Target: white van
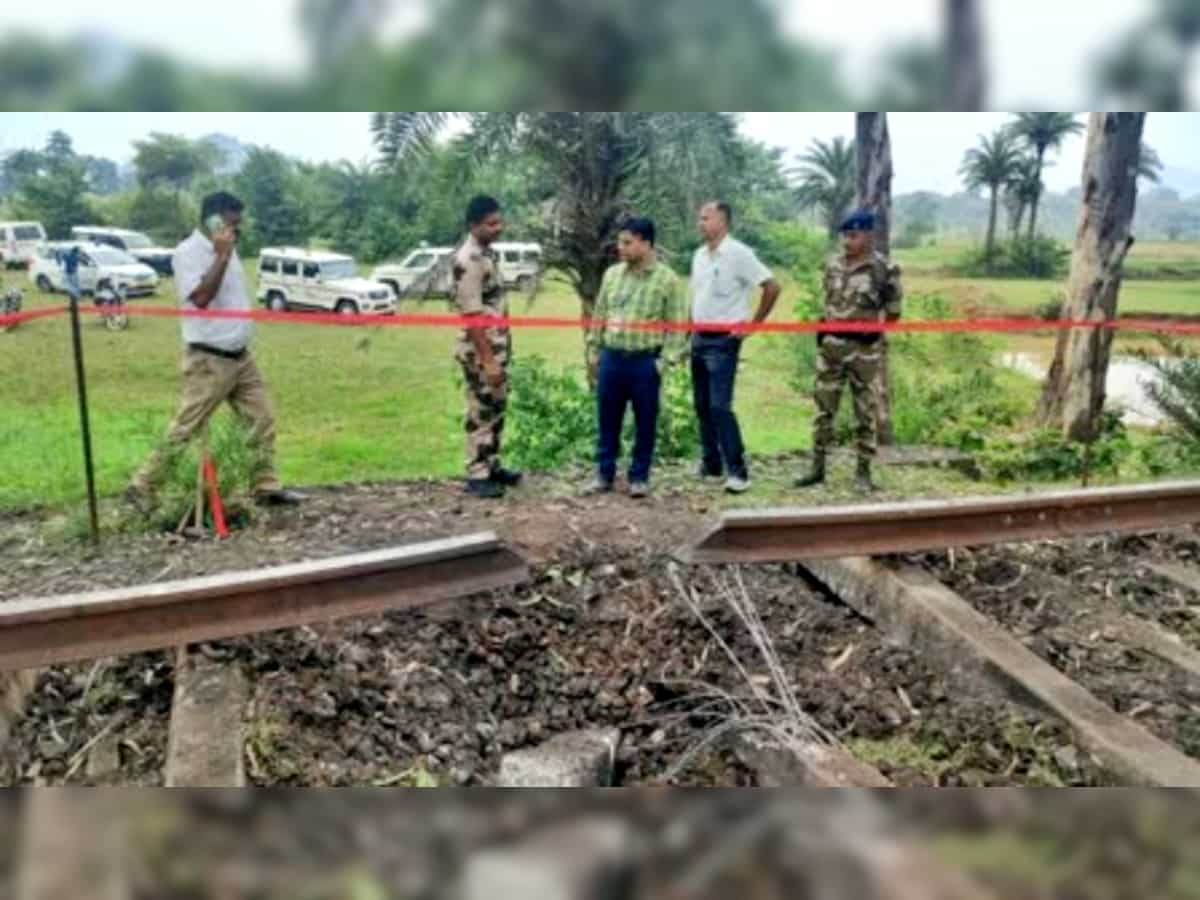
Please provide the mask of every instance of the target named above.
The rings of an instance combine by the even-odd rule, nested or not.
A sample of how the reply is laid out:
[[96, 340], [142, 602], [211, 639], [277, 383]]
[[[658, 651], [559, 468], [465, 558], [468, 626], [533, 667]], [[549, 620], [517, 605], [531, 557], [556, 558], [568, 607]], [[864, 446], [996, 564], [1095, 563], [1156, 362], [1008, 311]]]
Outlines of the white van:
[[357, 264], [352, 257], [340, 254], [294, 248], [263, 248], [259, 258], [259, 276], [258, 299], [271, 310], [281, 312], [292, 310], [331, 311], [343, 314], [361, 314], [386, 315], [395, 313], [395, 300], [392, 289], [387, 285], [357, 275]]
[[23, 267], [29, 264], [37, 248], [46, 241], [46, 232], [40, 222], [0, 222], [0, 263], [6, 268]]
[[78, 279], [81, 292], [94, 294], [98, 288], [108, 287], [126, 297], [131, 297], [156, 294], [159, 284], [158, 275], [153, 269], [121, 251], [106, 245], [72, 242], [51, 242], [40, 245], [30, 261], [28, 277], [42, 293], [67, 292], [67, 284], [62, 260], [65, 253], [73, 247], [80, 247]]

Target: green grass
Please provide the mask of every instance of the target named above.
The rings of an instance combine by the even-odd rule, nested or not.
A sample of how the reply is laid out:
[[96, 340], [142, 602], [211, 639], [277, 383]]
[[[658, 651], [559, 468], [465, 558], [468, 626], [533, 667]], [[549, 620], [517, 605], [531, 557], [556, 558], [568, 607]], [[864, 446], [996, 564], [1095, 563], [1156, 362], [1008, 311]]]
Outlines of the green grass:
[[[1066, 288], [1066, 280], [1003, 279], [980, 279], [916, 273], [905, 278], [905, 290], [910, 293], [942, 293], [962, 308], [972, 308], [1001, 313], [1032, 313], [1048, 301], [1061, 297]], [[1120, 312], [1127, 314], [1154, 313], [1181, 315], [1186, 314], [1200, 315], [1200, 282], [1126, 279], [1123, 283], [1119, 303]]]
[[[341, 328], [272, 324], [259, 326], [255, 352], [270, 386], [278, 422], [278, 456], [283, 479], [293, 485], [459, 475], [463, 465], [462, 397], [451, 349], [457, 332], [444, 328]], [[74, 504], [83, 496], [80, 440], [68, 321], [65, 317], [29, 322], [0, 338], [0, 482], [0, 507]], [[90, 315], [82, 320], [98, 488], [103, 496], [120, 492], [134, 469], [162, 436], [178, 399], [179, 323], [174, 319], [134, 318], [128, 332], [110, 334]], [[755, 453], [773, 453], [810, 444], [811, 404], [787, 386], [792, 357], [785, 337], [757, 336], [748, 342], [738, 402], [747, 441]], [[527, 329], [515, 333], [515, 354], [540, 354], [555, 366], [582, 366], [582, 340], [575, 330]], [[578, 315], [577, 301], [563, 286], [551, 285], [529, 310], [526, 300], [514, 294], [514, 314]], [[27, 294], [27, 309], [63, 303], [63, 297], [43, 297], [34, 290]], [[169, 303], [172, 289], [167, 282], [154, 302]]]
[[[1170, 278], [1200, 281], [1200, 241], [1150, 241], [1135, 243], [1126, 261], [1125, 273], [1132, 279], [1147, 279]], [[948, 264], [971, 249], [972, 242], [959, 239], [947, 239], [934, 244], [895, 250], [893, 256], [909, 274], [944, 274]]]
[[[452, 353], [455, 331], [442, 328], [342, 328], [269, 324], [258, 327], [257, 354], [277, 408], [279, 462], [283, 478], [292, 485], [459, 475], [463, 464], [462, 397]], [[83, 496], [80, 442], [68, 319], [56, 318], [26, 323], [0, 339], [0, 507], [77, 506]], [[83, 327], [98, 487], [102, 495], [116, 495], [164, 431], [178, 400], [179, 322], [171, 319], [134, 318], [129, 332], [110, 334], [88, 315]], [[793, 341], [813, 340], [810, 336], [759, 335], [747, 341], [737, 403], [749, 449], [760, 457], [810, 446], [812, 405], [807, 392], [799, 393], [789, 384], [794, 364]], [[905, 279], [908, 293], [942, 292], [964, 308], [972, 304], [1000, 311], [1033, 311], [1061, 288], [1059, 282], [961, 279], [913, 272]], [[1122, 295], [1122, 309], [1133, 312], [1200, 312], [1200, 283], [1129, 280]], [[553, 367], [574, 367], [582, 374], [582, 342], [578, 331], [522, 329], [515, 336], [516, 355], [542, 355]], [[526, 299], [514, 294], [514, 314], [570, 316], [578, 314], [578, 302], [567, 288], [551, 281], [531, 309]], [[1005, 341], [1006, 348], [1027, 350], [1045, 358], [1052, 348], [1052, 338], [1021, 335]], [[27, 309], [63, 304], [62, 296], [42, 296], [24, 282], [24, 274], [8, 273], [27, 287]], [[790, 318], [792, 287], [787, 280], [778, 318]], [[173, 290], [168, 280], [153, 303], [172, 304]], [[920, 249], [927, 257], [951, 251], [944, 247]], [[1167, 253], [1151, 244], [1142, 252]], [[245, 261], [253, 285], [253, 260]]]

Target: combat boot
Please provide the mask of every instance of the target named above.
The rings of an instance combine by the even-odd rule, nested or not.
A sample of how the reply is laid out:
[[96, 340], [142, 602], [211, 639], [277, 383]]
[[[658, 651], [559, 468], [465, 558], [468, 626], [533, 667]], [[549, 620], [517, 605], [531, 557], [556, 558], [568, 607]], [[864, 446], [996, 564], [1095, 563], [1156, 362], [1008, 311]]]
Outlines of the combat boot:
[[871, 460], [862, 456], [858, 461], [857, 465], [855, 481], [855, 486], [857, 490], [863, 493], [871, 493], [876, 491], [877, 487], [873, 482], [871, 476]]
[[485, 499], [499, 499], [505, 496], [506, 491], [503, 485], [488, 479], [468, 479], [466, 483], [466, 492], [470, 495]]
[[808, 488], [820, 485], [824, 483], [826, 478], [826, 459], [825, 454], [821, 453], [814, 454], [813, 466], [808, 475], [796, 479], [795, 486], [801, 488]]

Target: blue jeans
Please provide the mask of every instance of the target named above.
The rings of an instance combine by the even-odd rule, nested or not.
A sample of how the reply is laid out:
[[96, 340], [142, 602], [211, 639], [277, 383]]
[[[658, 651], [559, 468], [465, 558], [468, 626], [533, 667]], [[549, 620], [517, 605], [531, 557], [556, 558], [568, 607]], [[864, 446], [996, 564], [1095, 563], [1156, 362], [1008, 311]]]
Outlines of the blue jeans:
[[719, 476], [726, 473], [731, 477], [748, 478], [748, 472], [740, 427], [733, 409], [734, 388], [742, 340], [737, 335], [698, 333], [693, 338], [691, 361], [694, 403], [699, 423], [703, 454], [703, 464], [708, 475]]
[[635, 419], [635, 440], [631, 465], [628, 474], [630, 483], [648, 483], [655, 444], [661, 382], [656, 363], [657, 353], [632, 353], [606, 349], [601, 351], [598, 379], [598, 404], [599, 436], [597, 456], [598, 476], [608, 482], [614, 481], [620, 449], [621, 432], [627, 405], [632, 405]]

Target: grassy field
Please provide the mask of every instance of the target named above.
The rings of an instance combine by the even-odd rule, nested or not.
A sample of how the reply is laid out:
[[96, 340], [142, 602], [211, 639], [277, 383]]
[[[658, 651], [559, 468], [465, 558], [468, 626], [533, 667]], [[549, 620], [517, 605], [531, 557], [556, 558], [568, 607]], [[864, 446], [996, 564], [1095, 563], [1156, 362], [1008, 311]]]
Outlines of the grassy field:
[[[257, 356], [271, 386], [279, 424], [279, 460], [284, 480], [295, 485], [394, 478], [458, 476], [463, 466], [462, 399], [451, 351], [455, 333], [451, 329], [374, 327], [342, 328], [271, 324], [258, 327]], [[82, 496], [77, 408], [66, 318], [28, 322], [0, 339], [0, 507], [75, 504]], [[111, 334], [87, 316], [83, 328], [99, 489], [108, 496], [120, 491], [135, 467], [161, 436], [178, 400], [179, 322], [137, 317], [128, 332]], [[751, 453], [767, 455], [810, 446], [812, 401], [790, 385], [794, 362], [791, 342], [811, 337], [757, 336], [748, 341], [737, 403]], [[906, 279], [907, 293], [943, 293], [960, 311], [1033, 312], [1061, 288], [1056, 282], [950, 278], [936, 273], [934, 266], [913, 265]], [[1200, 282], [1129, 281], [1122, 294], [1122, 309], [1133, 312], [1200, 313]], [[527, 329], [515, 335], [516, 354], [543, 356], [554, 367], [582, 367], [581, 337], [575, 330]], [[575, 315], [578, 302], [566, 287], [551, 282], [530, 308], [526, 298], [514, 296], [514, 314]], [[1054, 345], [1051, 336], [1022, 335], [1006, 340], [1006, 349], [1024, 351], [1047, 361]], [[64, 298], [27, 290], [27, 308], [61, 304]], [[154, 303], [173, 303], [172, 285], [166, 282]], [[791, 318], [790, 285], [776, 318]], [[1192, 246], [1200, 259], [1200, 245], [1166, 245], [1173, 251]], [[1159, 245], [1147, 245], [1143, 253], [1166, 253]], [[7, 280], [24, 279], [23, 273], [8, 273]]]
[[[1130, 279], [1151, 279], [1200, 280], [1200, 242], [1188, 241], [1149, 241], [1136, 243], [1127, 257], [1125, 271]], [[972, 243], [960, 240], [946, 240], [935, 244], [895, 250], [893, 255], [909, 274], [944, 274], [949, 264], [972, 248]]]
[[[258, 326], [257, 358], [271, 386], [279, 425], [278, 452], [282, 475], [289, 484], [310, 484], [460, 474], [463, 460], [462, 398], [451, 350], [455, 334], [451, 329], [378, 327], [340, 328], [272, 324]], [[67, 318], [55, 318], [26, 323], [0, 339], [0, 507], [74, 503], [82, 496], [78, 420]], [[83, 322], [90, 404], [99, 489], [104, 495], [119, 492], [138, 463], [162, 435], [178, 398], [179, 322], [167, 319], [135, 318], [127, 332], [110, 334], [89, 316]], [[749, 340], [738, 402], [748, 445], [757, 453], [773, 453], [810, 444], [811, 403], [788, 386], [792, 357], [783, 337], [762, 336]], [[515, 334], [515, 354], [541, 356], [555, 366], [582, 366], [582, 342], [577, 331], [530, 329]], [[514, 296], [514, 314], [578, 315], [577, 302], [566, 288], [549, 285], [529, 311], [526, 299]], [[49, 297], [29, 292], [27, 308], [63, 303], [62, 296]], [[172, 287], [165, 283], [156, 302], [169, 303]]]

